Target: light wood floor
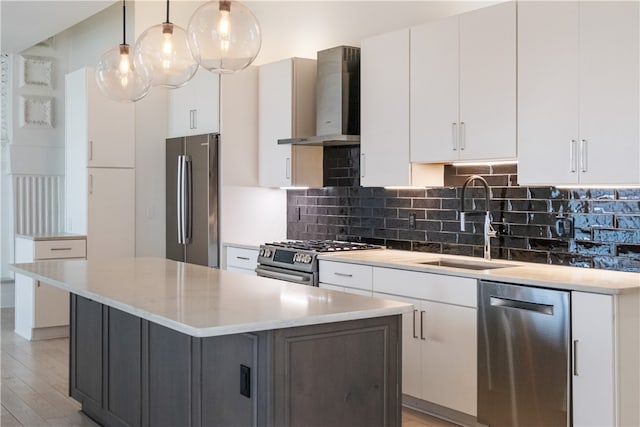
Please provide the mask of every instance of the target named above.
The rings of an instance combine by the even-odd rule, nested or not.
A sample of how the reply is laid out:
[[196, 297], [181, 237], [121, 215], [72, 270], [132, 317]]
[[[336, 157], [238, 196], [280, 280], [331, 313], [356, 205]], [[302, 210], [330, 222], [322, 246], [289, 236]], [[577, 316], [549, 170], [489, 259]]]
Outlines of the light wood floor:
[[[1, 411], [0, 426], [4, 427], [23, 426], [27, 427], [54, 426], [62, 427], [71, 426], [98, 426], [81, 412], [79, 403], [68, 397], [68, 357], [69, 343], [68, 339], [56, 339], [41, 341], [28, 341], [14, 333], [14, 310], [5, 308], [0, 310], [0, 337], [1, 387], [0, 391]], [[450, 427], [455, 425], [411, 410], [405, 409], [403, 413], [403, 427]]]

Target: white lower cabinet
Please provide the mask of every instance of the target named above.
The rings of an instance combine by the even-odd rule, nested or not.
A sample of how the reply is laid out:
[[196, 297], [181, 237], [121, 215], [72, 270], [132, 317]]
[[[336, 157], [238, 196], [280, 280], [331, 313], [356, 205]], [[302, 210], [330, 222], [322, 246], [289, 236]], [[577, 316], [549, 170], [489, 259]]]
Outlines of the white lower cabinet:
[[476, 335], [477, 281], [473, 279], [418, 272], [374, 267], [373, 272], [373, 283], [374, 295], [382, 298], [412, 303], [415, 308], [413, 312], [404, 315], [403, 328], [403, 393], [456, 411], [475, 416], [477, 411], [477, 348]]
[[239, 272], [252, 275], [256, 275], [255, 270], [257, 266], [258, 249], [254, 249], [242, 247], [230, 246], [226, 246], [226, 270]]
[[572, 292], [571, 311], [573, 348], [572, 372], [573, 426], [615, 426], [615, 402], [614, 381], [615, 375], [614, 352], [614, 308], [612, 296], [579, 292]]
[[[15, 333], [29, 340], [34, 340], [64, 337], [68, 337], [69, 313], [69, 292], [23, 275], [16, 272], [15, 277]], [[67, 236], [61, 237], [38, 235], [16, 236], [15, 245], [15, 257], [16, 263], [24, 263], [52, 259], [81, 259], [86, 257], [86, 241], [84, 236]]]
[[374, 292], [372, 296], [380, 298], [413, 304], [414, 308], [412, 312], [403, 314], [402, 333], [402, 392], [405, 394], [418, 397], [422, 395], [422, 372], [421, 349], [422, 343], [420, 337], [420, 331], [418, 322], [421, 310], [421, 301], [416, 299]]
[[572, 425], [576, 427], [587, 426], [640, 426], [640, 420], [640, 330], [640, 288], [612, 295], [577, 292], [571, 292], [572, 368]]

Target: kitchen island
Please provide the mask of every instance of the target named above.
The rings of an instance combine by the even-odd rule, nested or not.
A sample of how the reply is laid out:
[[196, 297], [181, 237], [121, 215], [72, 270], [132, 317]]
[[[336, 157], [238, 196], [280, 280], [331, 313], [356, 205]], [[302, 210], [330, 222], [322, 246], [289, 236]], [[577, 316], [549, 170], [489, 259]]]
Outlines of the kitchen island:
[[117, 426], [238, 426], [270, 425], [341, 426], [399, 426], [401, 421], [401, 314], [412, 310], [412, 305], [326, 290], [156, 258], [125, 258], [109, 260], [48, 261], [14, 265], [15, 271], [71, 292], [70, 394], [82, 403], [82, 410], [101, 424]]

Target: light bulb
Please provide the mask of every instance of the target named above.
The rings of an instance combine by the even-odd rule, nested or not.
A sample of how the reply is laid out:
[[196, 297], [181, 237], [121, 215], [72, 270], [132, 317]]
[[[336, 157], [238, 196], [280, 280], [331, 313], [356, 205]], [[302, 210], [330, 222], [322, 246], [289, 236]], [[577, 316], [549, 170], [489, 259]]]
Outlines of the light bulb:
[[217, 27], [218, 36], [220, 40], [220, 49], [225, 52], [229, 51], [230, 43], [230, 33], [231, 29], [230, 12], [230, 2], [226, 1], [220, 1], [220, 18]]
[[130, 71], [131, 70], [129, 56], [129, 46], [127, 45], [121, 45], [120, 48], [120, 55], [119, 70], [122, 75], [126, 76]]
[[164, 40], [162, 48], [162, 68], [167, 69], [171, 67], [173, 48], [172, 37], [172, 33], [166, 33], [162, 36], [164, 36]]

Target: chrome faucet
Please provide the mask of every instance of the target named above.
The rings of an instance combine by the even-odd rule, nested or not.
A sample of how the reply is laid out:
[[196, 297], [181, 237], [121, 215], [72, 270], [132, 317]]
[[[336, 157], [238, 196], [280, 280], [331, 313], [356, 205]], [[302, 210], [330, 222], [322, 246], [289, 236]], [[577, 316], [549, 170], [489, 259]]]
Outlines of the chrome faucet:
[[469, 212], [465, 212], [464, 202], [465, 200], [465, 194], [467, 186], [472, 182], [477, 180], [482, 184], [485, 190], [485, 204], [486, 212], [484, 212], [485, 217], [484, 226], [484, 260], [491, 260], [490, 239], [491, 237], [495, 237], [497, 233], [491, 224], [490, 204], [491, 196], [489, 185], [485, 179], [478, 175], [471, 175], [464, 183], [462, 189], [460, 201], [460, 231], [465, 231], [465, 214], [474, 215], [483, 213], [477, 211]]

